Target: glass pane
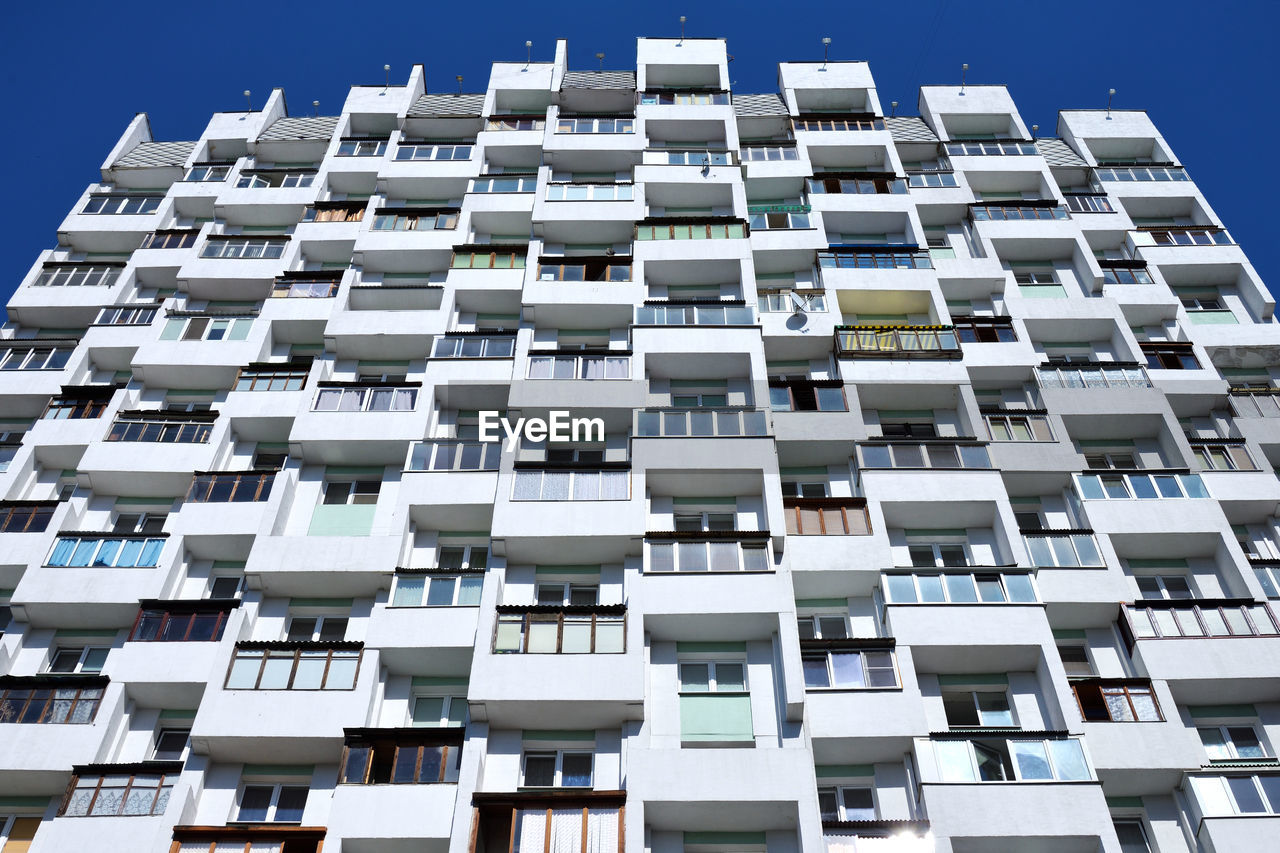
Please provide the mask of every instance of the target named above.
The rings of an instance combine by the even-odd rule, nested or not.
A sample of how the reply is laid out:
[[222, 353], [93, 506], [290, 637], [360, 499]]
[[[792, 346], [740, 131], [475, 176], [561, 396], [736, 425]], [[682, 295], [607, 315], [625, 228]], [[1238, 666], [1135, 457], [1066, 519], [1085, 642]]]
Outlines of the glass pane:
[[1019, 775], [1022, 780], [1045, 780], [1054, 778], [1049, 766], [1044, 742], [1010, 742], [1010, 748], [1018, 769]]
[[1061, 781], [1070, 781], [1089, 780], [1091, 776], [1079, 741], [1071, 739], [1049, 741], [1048, 744], [1054, 767], [1055, 778]]

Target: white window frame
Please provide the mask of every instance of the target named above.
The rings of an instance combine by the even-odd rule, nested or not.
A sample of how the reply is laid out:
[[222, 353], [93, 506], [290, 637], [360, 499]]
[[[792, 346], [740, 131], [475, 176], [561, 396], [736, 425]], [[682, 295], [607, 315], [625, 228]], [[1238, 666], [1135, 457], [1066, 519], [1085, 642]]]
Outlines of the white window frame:
[[240, 599], [246, 587], [246, 577], [243, 573], [237, 574], [219, 574], [215, 573], [210, 575], [206, 591], [204, 598], [209, 599], [215, 598], [214, 591], [219, 582], [234, 580], [236, 587], [234, 593], [230, 598]]
[[[1063, 642], [1061, 641], [1056, 644], [1060, 660], [1068, 677], [1097, 677], [1097, 670], [1088, 643], [1084, 641]], [[1064, 649], [1077, 649], [1083, 653], [1084, 661], [1073, 661], [1069, 662], [1063, 658], [1062, 653]], [[1073, 671], [1067, 667], [1078, 667], [1083, 666], [1087, 667], [1087, 671], [1077, 670]]]
[[[311, 411], [324, 412], [396, 412], [413, 411], [416, 407], [419, 388], [415, 386], [385, 386], [379, 387], [368, 386], [364, 387], [323, 387], [319, 388]], [[320, 408], [321, 399], [332, 398], [336, 393], [337, 399], [337, 408]], [[343, 402], [352, 397], [356, 399], [356, 408], [343, 408]], [[376, 393], [391, 391], [390, 397]], [[406, 395], [409, 405], [402, 405]], [[388, 406], [376, 405], [386, 401]]]
[[[1001, 689], [991, 689], [991, 686], [978, 685], [974, 687], [940, 687], [940, 695], [944, 700], [944, 712], [946, 694], [959, 695], [968, 693], [969, 701], [978, 719], [977, 725], [971, 724], [953, 723], [948, 719], [948, 728], [954, 730], [963, 730], [969, 728], [1021, 728], [1011, 692], [1008, 687]], [[982, 705], [983, 697], [1002, 696], [1007, 707], [1008, 723], [997, 722], [985, 718], [983, 714], [1000, 714], [1005, 713], [1000, 711], [984, 711]]]
[[[440, 144], [403, 142], [398, 145], [395, 159], [399, 161], [430, 160], [450, 161], [457, 160], [470, 160], [475, 143], [458, 143]], [[401, 156], [403, 152], [409, 156]], [[419, 156], [421, 153], [428, 156]]]
[[[110, 646], [98, 645], [87, 645], [83, 646], [66, 646], [56, 647], [52, 651], [45, 671], [51, 673], [71, 673], [96, 674], [101, 672], [110, 651]], [[54, 665], [58, 657], [64, 654], [69, 655], [76, 654], [77, 658], [73, 668], [69, 670], [54, 670]], [[93, 659], [100, 655], [100, 659], [95, 666]]]
[[[305, 607], [297, 610], [290, 609], [281, 639], [290, 642], [320, 642], [333, 643], [345, 641], [350, 627], [351, 618], [349, 613], [309, 613]], [[310, 634], [304, 637], [300, 636], [292, 636], [294, 623], [298, 620], [314, 620]], [[342, 635], [337, 637], [328, 637], [324, 636], [327, 625], [331, 629], [339, 622], [342, 626]]]
[[[1007, 571], [999, 570], [960, 572], [930, 571], [928, 569], [909, 573], [895, 572], [884, 577], [907, 577], [911, 579], [914, 598], [910, 601], [899, 601], [895, 599], [887, 599], [886, 603], [894, 604], [948, 605], [954, 603], [996, 606], [1041, 603], [1033, 572], [1024, 571]], [[950, 591], [944, 578], [949, 575], [962, 575], [970, 578], [977, 597], [978, 601], [953, 602], [950, 596]], [[1002, 600], [984, 600], [977, 582], [978, 575], [987, 576], [994, 576], [998, 578], [1002, 595]], [[1026, 579], [1033, 598], [1029, 601], [1013, 600], [1010, 595], [1007, 578], [1015, 575]], [[925, 600], [921, 593], [920, 580], [921, 576], [939, 578], [939, 583], [944, 597], [941, 601]], [[890, 587], [886, 581], [885, 586], [886, 592]]]
[[[533, 380], [571, 380], [594, 381], [625, 380], [630, 378], [631, 357], [627, 355], [594, 354], [590, 355], [546, 354], [531, 354], [528, 360], [529, 364], [527, 378]], [[556, 364], [563, 361], [573, 362], [573, 375], [563, 376], [556, 376]], [[603, 361], [603, 371], [600, 376], [592, 377], [587, 375], [586, 365], [594, 361]], [[541, 367], [545, 365], [551, 367], [546, 375], [534, 375], [542, 373]], [[626, 370], [618, 370], [621, 365]]]
[[[185, 761], [190, 751], [190, 727], [168, 726], [161, 726], [156, 732], [151, 754], [152, 760], [170, 760]], [[161, 755], [161, 744], [166, 735], [174, 736], [179, 734], [183, 735], [183, 745], [176, 758], [166, 758]]]
[[263, 237], [234, 236], [225, 238], [207, 240], [199, 256], [208, 259], [278, 259], [282, 257], [289, 240], [281, 237]]
[[[872, 648], [868, 649], [832, 649], [823, 651], [820, 655], [826, 666], [826, 685], [810, 685], [805, 674], [805, 689], [818, 691], [831, 690], [880, 690], [901, 688], [894, 650], [890, 648]], [[857, 655], [860, 669], [860, 683], [838, 682], [834, 655]], [[893, 675], [893, 684], [871, 684], [871, 675], [873, 671], [882, 671], [886, 668], [881, 666], [873, 667], [869, 665], [867, 654], [887, 653], [890, 663], [889, 669]], [[818, 661], [818, 653], [806, 653], [802, 655], [804, 661]]]
[[[431, 358], [448, 358], [455, 359], [478, 358], [513, 358], [515, 346], [515, 338], [509, 334], [488, 336], [475, 336], [443, 335], [434, 340]], [[464, 352], [468, 341], [480, 341], [479, 351], [472, 353]], [[447, 345], [452, 347], [452, 351], [446, 351]], [[490, 353], [491, 348], [496, 351]]]
[[[351, 506], [360, 505], [376, 505], [380, 493], [381, 479], [376, 480], [366, 479], [325, 479], [320, 495], [320, 505], [336, 506], [341, 505]], [[338, 502], [331, 502], [326, 499], [332, 487], [336, 494], [342, 490], [336, 487], [344, 485], [348, 488], [345, 500]], [[368, 491], [368, 487], [371, 482], [378, 486], [372, 491]], [[365, 491], [358, 491], [356, 487], [363, 487]]]
[[[956, 541], [948, 541], [941, 539], [934, 541], [925, 541], [907, 542], [908, 554], [912, 562], [909, 567], [922, 569], [931, 568], [955, 568], [970, 567], [974, 566], [972, 553], [969, 541], [957, 538]], [[913, 549], [922, 549], [931, 548], [933, 555], [933, 563], [929, 565], [915, 565], [915, 555], [911, 553]], [[960, 548], [965, 562], [949, 564], [945, 562], [944, 549]]]
[[122, 266], [106, 265], [101, 266], [95, 265], [59, 264], [50, 264], [43, 267], [32, 286], [111, 286], [115, 284], [123, 270]]
[[[405, 727], [420, 728], [444, 728], [465, 726], [469, 720], [469, 706], [466, 696], [456, 693], [421, 690], [412, 692]], [[441, 715], [434, 723], [419, 721], [416, 709], [419, 701], [441, 700]], [[455, 722], [455, 713], [461, 709], [461, 722]]]
[[[874, 783], [869, 782], [864, 784], [843, 784], [831, 786], [819, 786], [818, 790], [820, 810], [821, 812], [821, 800], [824, 794], [834, 795], [836, 807], [836, 817], [830, 819], [841, 821], [855, 821], [878, 820], [880, 813], [879, 803]], [[845, 793], [851, 791], [865, 792], [871, 797], [871, 815], [867, 817], [860, 816], [850, 817], [845, 802]]]
[[[1274, 757], [1261, 726], [1252, 722], [1241, 722], [1215, 724], [1199, 724], [1195, 727], [1210, 761], [1253, 761], [1269, 759]], [[1249, 729], [1253, 734], [1263, 754], [1259, 756], [1240, 756], [1231, 729]], [[1205, 742], [1204, 736], [1206, 731], [1216, 731], [1221, 738], [1227, 754], [1216, 758], [1211, 754], [1209, 744]]]
[[[397, 574], [388, 607], [478, 607], [483, 593], [484, 575], [467, 572], [460, 572], [456, 574]], [[402, 590], [412, 581], [416, 587], [420, 584], [418, 603], [397, 602]], [[444, 590], [447, 585], [449, 589], [450, 597], [448, 602], [431, 601], [433, 590]], [[463, 589], [475, 589], [475, 601], [464, 601], [462, 595]]]
[[386, 152], [387, 140], [383, 139], [373, 140], [363, 139], [342, 139], [334, 156], [349, 157], [380, 157]]
[[[1138, 589], [1138, 600], [1169, 600], [1192, 601], [1198, 597], [1192, 575], [1188, 572], [1182, 573], [1169, 572], [1164, 574], [1147, 574], [1135, 575], [1134, 580], [1135, 585]], [[1168, 581], [1176, 579], [1186, 585], [1186, 594], [1180, 594], [1180, 590], [1170, 588]], [[1146, 594], [1142, 587], [1144, 581], [1150, 586], [1153, 582], [1158, 594], [1154, 597]]]
[[[798, 615], [797, 620], [798, 626], [804, 623], [809, 623], [809, 638], [802, 637], [802, 639], [847, 639], [852, 636], [849, 616], [847, 611], [832, 611], [828, 612], [814, 612]], [[840, 629], [838, 633], [834, 631], [829, 633], [823, 629], [824, 622], [830, 628], [834, 622], [840, 622]]]
[[[582, 583], [570, 581], [546, 580], [537, 580], [535, 587], [535, 604], [540, 605], [550, 605], [563, 607], [584, 604], [594, 606], [600, 604], [600, 582]], [[585, 602], [573, 600], [574, 592], [588, 591], [592, 593], [592, 600]], [[556, 600], [543, 600], [543, 593], [551, 591], [558, 588], [559, 596]]]
[[[597, 469], [564, 471], [552, 469], [521, 469], [516, 471], [512, 479], [512, 501], [529, 502], [575, 502], [626, 501], [631, 499], [631, 470]], [[566, 497], [546, 497], [546, 491], [549, 480], [547, 476], [553, 474], [568, 474]], [[576, 493], [582, 477], [597, 477], [597, 483], [594, 497], [577, 497]], [[614, 481], [614, 489], [619, 481], [625, 482], [625, 494], [603, 497], [605, 479], [607, 475]], [[537, 497], [521, 497], [522, 486], [530, 489], [536, 476], [538, 480]]]
[[[521, 788], [533, 788], [537, 789], [564, 788], [587, 790], [594, 787], [595, 777], [594, 750], [578, 749], [529, 749], [522, 752], [521, 761]], [[582, 785], [565, 786], [564, 781], [563, 763], [566, 756], [584, 756], [588, 756], [591, 760], [591, 770], [589, 783]], [[546, 759], [553, 756], [554, 764], [553, 783], [549, 785], [530, 785], [528, 779], [528, 762], [530, 758]]]
[[[238, 824], [279, 824], [294, 825], [302, 823], [302, 817], [297, 821], [281, 821], [276, 819], [277, 810], [281, 794], [284, 789], [292, 789], [301, 788], [307, 792], [306, 800], [310, 798], [310, 784], [296, 784], [289, 782], [251, 781], [242, 781], [235, 799], [235, 818], [227, 823]], [[246, 791], [251, 788], [271, 788], [271, 794], [266, 817], [262, 820], [254, 820], [242, 819], [240, 816], [244, 806], [243, 801]], [[306, 803], [304, 798], [304, 813]]]
[[[695, 656], [680, 656], [677, 662], [677, 673], [678, 689], [681, 694], [745, 694], [750, 692], [747, 661], [745, 657], [723, 657], [703, 658]], [[742, 687], [720, 689], [717, 677], [717, 669], [722, 666], [736, 666], [741, 668], [742, 676]], [[708, 666], [707, 690], [691, 689], [684, 677], [684, 667], [689, 665], [698, 666]]]

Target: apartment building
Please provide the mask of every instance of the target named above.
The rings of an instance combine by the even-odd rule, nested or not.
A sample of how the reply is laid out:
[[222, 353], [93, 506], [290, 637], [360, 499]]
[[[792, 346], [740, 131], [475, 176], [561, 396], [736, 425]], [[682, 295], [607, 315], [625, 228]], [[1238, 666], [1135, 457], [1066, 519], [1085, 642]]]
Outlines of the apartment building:
[[[572, 70], [562, 41], [552, 62], [495, 63], [485, 92], [427, 93], [421, 66], [401, 85], [353, 87], [339, 116], [290, 115], [280, 90], [254, 111], [214, 114], [196, 141], [155, 141], [145, 115], [134, 118], [12, 297], [0, 345], [0, 802], [0, 852], [241, 853], [1224, 853], [1273, 849], [1280, 815], [1280, 345], [1272, 295], [1145, 112], [1063, 111], [1051, 135], [1025, 123], [1004, 86], [925, 86], [915, 115], [887, 115], [865, 62], [780, 63], [774, 93], [731, 93], [725, 41], [638, 39], [634, 71]], [[493, 437], [481, 421], [550, 418], [557, 412], [599, 420], [604, 435]]]

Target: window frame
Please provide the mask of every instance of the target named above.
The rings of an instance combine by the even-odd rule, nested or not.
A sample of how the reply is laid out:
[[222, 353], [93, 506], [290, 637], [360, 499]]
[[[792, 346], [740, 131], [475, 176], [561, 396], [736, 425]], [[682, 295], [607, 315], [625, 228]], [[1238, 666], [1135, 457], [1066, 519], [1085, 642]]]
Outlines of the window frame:
[[[311, 784], [299, 785], [286, 782], [252, 781], [242, 780], [237, 791], [234, 804], [234, 816], [227, 824], [269, 824], [302, 825]], [[259, 820], [242, 817], [245, 807], [244, 798], [250, 788], [260, 789], [267, 788], [271, 789], [265, 817]], [[300, 789], [303, 791], [302, 812], [297, 820], [278, 820], [279, 801], [286, 790], [296, 791]]]
[[[594, 788], [595, 778], [595, 750], [564, 748], [555, 749], [523, 749], [521, 758], [520, 788], [536, 790], [558, 789], [575, 790], [589, 790]], [[564, 764], [566, 757], [580, 757], [585, 755], [589, 757], [591, 762], [590, 779], [585, 785], [564, 785]], [[545, 759], [551, 756], [554, 760], [553, 779], [551, 785], [529, 785], [528, 764], [530, 758]]]

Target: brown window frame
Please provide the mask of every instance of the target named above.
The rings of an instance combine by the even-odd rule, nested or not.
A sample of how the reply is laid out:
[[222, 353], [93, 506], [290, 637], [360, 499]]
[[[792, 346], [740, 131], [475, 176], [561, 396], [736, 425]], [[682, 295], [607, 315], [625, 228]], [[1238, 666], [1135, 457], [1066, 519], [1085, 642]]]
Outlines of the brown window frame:
[[[1210, 471], [1255, 471], [1260, 470], [1248, 451], [1244, 441], [1235, 442], [1231, 441], [1201, 442], [1194, 442], [1189, 443], [1193, 454], [1199, 462], [1203, 470]], [[1220, 467], [1213, 463], [1212, 449], [1222, 450], [1229, 459], [1230, 467]]]
[[[22, 722], [31, 724], [84, 725], [93, 723], [105, 692], [105, 685], [94, 687], [66, 687], [60, 688], [51, 685], [47, 687], [13, 688], [0, 689], [0, 724]], [[64, 701], [69, 698], [54, 696], [60, 690], [75, 690], [75, 695], [70, 698], [71, 703], [64, 720], [56, 721], [50, 718], [55, 700]], [[34, 701], [40, 701], [33, 694], [43, 690], [48, 693], [35, 720], [22, 720]], [[21, 707], [12, 713], [12, 719], [8, 718], [5, 711], [8, 702], [14, 701], [14, 694], [28, 694], [22, 701]], [[78, 721], [73, 720], [75, 710], [83, 703], [91, 703], [92, 708], [88, 720]], [[97, 692], [97, 696], [84, 696], [85, 692]]]
[[[252, 471], [248, 472], [207, 472], [195, 474], [185, 501], [192, 503], [227, 503], [260, 502], [269, 499], [276, 472], [266, 472]], [[211, 499], [215, 488], [219, 481], [233, 479], [231, 490], [224, 499], [216, 500]], [[252, 495], [250, 498], [237, 500], [236, 496], [247, 489]]]
[[[168, 805], [168, 798], [160, 812], [155, 811], [161, 792], [166, 789], [166, 779], [170, 793], [180, 773], [174, 772], [141, 773], [129, 772], [129, 780], [122, 786], [108, 786], [113, 790], [117, 788], [123, 792], [120, 799], [119, 810], [111, 815], [93, 813], [93, 809], [103, 789], [102, 781], [109, 776], [118, 776], [126, 774], [105, 772], [96, 775], [97, 781], [83, 814], [68, 814], [67, 810], [70, 806], [81, 779], [93, 777], [77, 774], [73, 775], [57, 815], [61, 817], [153, 817], [163, 814]], [[126, 814], [125, 809], [134, 788], [134, 783], [138, 776], [159, 777], [149, 810], [144, 814]], [[139, 790], [151, 790], [147, 787]]]
[[362, 222], [368, 203], [343, 203], [332, 203], [316, 204], [310, 207], [304, 212], [302, 223], [349, 222]]
[[181, 249], [193, 247], [200, 233], [198, 229], [192, 230], [174, 230], [153, 232], [145, 237], [142, 244], [139, 248], [144, 249]]
[[[625, 654], [627, 615], [623, 612], [620, 623], [615, 619], [609, 620], [609, 624], [622, 624], [623, 644], [619, 651], [604, 652], [596, 650], [597, 633], [596, 629], [600, 616], [618, 616], [610, 612], [597, 612], [588, 606], [580, 610], [551, 608], [544, 610], [535, 607], [520, 613], [499, 613], [496, 621], [491, 653], [499, 654]], [[563, 652], [565, 616], [584, 620], [588, 615], [591, 619], [590, 649], [586, 652]], [[529, 652], [530, 626], [535, 623], [548, 623], [552, 621], [558, 626], [555, 652]], [[498, 631], [503, 623], [511, 624], [516, 618], [520, 619], [520, 648], [499, 650], [497, 646]]]
[[55, 506], [39, 504], [0, 506], [0, 533], [41, 533], [45, 532], [52, 518]]
[[[450, 269], [498, 269], [507, 270], [524, 269], [527, 265], [527, 251], [505, 250], [507, 251], [455, 251], [450, 261]], [[511, 262], [510, 266], [496, 267], [495, 262], [498, 257], [510, 258]], [[488, 266], [479, 266], [475, 265], [475, 258], [488, 257]], [[472, 262], [466, 265], [457, 264], [459, 257], [469, 257]]]
[[[1133, 683], [1106, 682], [1102, 680], [1089, 679], [1071, 682], [1072, 691], [1083, 722], [1111, 722], [1124, 723], [1147, 722], [1161, 722], [1165, 721], [1157, 696], [1151, 682]], [[1131, 693], [1133, 689], [1145, 691], [1155, 709], [1156, 719], [1152, 720], [1141, 719]], [[1116, 719], [1112, 714], [1110, 706], [1107, 702], [1108, 695], [1123, 695], [1133, 717], [1132, 719]], [[1106, 719], [1096, 716], [1091, 716], [1081, 695], [1081, 688], [1096, 690], [1096, 705], [1091, 703], [1090, 708], [1095, 707], [1105, 711], [1107, 715]]]
[[[345, 745], [338, 775], [338, 785], [421, 784], [449, 784], [450, 761], [459, 762], [461, 746], [457, 744], [398, 743], [392, 738], [385, 739], [370, 739], [366, 742]], [[440, 750], [439, 770], [435, 779], [421, 779], [422, 765], [426, 750]], [[396, 781], [396, 770], [400, 763], [402, 752], [406, 750], [415, 750], [413, 778], [407, 781]], [[359, 781], [351, 780], [348, 773], [354, 750], [362, 750], [366, 753], [363, 758], [364, 766]], [[390, 750], [390, 761], [379, 765], [379, 751]], [[380, 773], [380, 765], [386, 769], [386, 778], [372, 779], [376, 770]]]
[[[128, 638], [128, 642], [220, 642], [230, 615], [229, 611], [221, 609], [216, 610], [202, 609], [165, 610], [160, 608], [142, 608], [135, 620]], [[211, 614], [217, 616], [212, 637], [205, 640], [189, 640], [197, 616]], [[147, 614], [158, 614], [161, 620], [153, 637], [139, 637], [139, 630]], [[169, 624], [177, 619], [185, 619], [189, 622], [180, 637], [165, 637]]]
[[[865, 502], [833, 498], [784, 498], [785, 523], [787, 535], [859, 536], [872, 534], [870, 520]], [[806, 524], [806, 518], [812, 520], [815, 512], [818, 530], [806, 529], [811, 523]], [[861, 529], [855, 529], [858, 525], [850, 523], [854, 515], [861, 517]]]
[[[281, 648], [279, 644], [269, 644], [260, 648], [244, 648], [237, 646], [223, 682], [223, 690], [249, 690], [315, 692], [338, 691], [351, 691], [355, 690], [359, 680], [360, 667], [363, 661], [363, 644], [358, 648], [334, 648], [329, 644], [323, 644], [324, 648], [314, 648], [312, 644], [285, 643], [293, 648]], [[325, 666], [319, 687], [311, 688], [299, 688], [293, 686], [303, 651], [326, 651]], [[325, 686], [335, 651], [339, 652], [356, 651], [356, 672], [350, 687], [337, 688]], [[236, 663], [243, 653], [261, 653], [260, 663], [253, 687], [228, 687], [230, 678]], [[282, 652], [287, 652], [293, 657], [286, 687], [261, 687], [261, 681], [267, 662], [276, 653], [276, 659], [283, 658]], [[299, 647], [304, 645], [308, 648]]]

